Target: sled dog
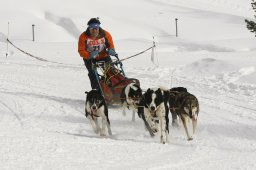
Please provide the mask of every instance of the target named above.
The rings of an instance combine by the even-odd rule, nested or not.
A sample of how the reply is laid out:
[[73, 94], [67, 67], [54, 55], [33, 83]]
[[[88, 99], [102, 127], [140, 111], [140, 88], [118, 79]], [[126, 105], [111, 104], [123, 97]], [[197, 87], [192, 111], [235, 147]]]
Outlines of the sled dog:
[[132, 121], [135, 121], [135, 112], [138, 112], [138, 108], [142, 95], [142, 91], [139, 85], [135, 83], [130, 83], [123, 88], [120, 96], [121, 100], [121, 104], [123, 105], [123, 115], [127, 115], [126, 114], [125, 110], [127, 106], [127, 108], [132, 110], [133, 114], [132, 117]]
[[[199, 111], [199, 103], [197, 98], [192, 94], [191, 94], [188, 92], [183, 91], [176, 93], [174, 97], [172, 96], [173, 92], [170, 91], [170, 101], [169, 99], [170, 112], [171, 112], [174, 118], [176, 114], [176, 120], [173, 121], [177, 121], [177, 115], [179, 116], [182, 122], [187, 136], [187, 140], [193, 140], [193, 136], [195, 132], [197, 124], [198, 115]], [[188, 125], [190, 121], [188, 120], [192, 120], [193, 134], [191, 135], [190, 134], [188, 130]]]
[[178, 124], [177, 113], [175, 111], [177, 97], [180, 92], [187, 92], [187, 89], [183, 87], [174, 87], [170, 89], [170, 93], [169, 106], [171, 112], [172, 118], [172, 126], [178, 127], [179, 126]]
[[144, 106], [142, 110], [139, 110], [138, 114], [142, 116], [143, 114], [145, 117], [145, 119], [148, 123], [153, 132], [156, 133], [160, 128], [160, 142], [164, 144], [168, 142], [169, 126], [169, 121], [168, 114], [169, 110], [168, 107], [169, 95], [169, 91], [166, 91], [160, 88], [155, 89], [151, 88], [148, 88], [146, 92], [143, 94], [141, 104]]
[[[108, 130], [108, 135], [112, 135], [111, 129], [110, 126], [110, 122], [108, 116], [108, 108], [106, 104], [104, 99], [99, 90], [94, 89], [88, 92], [84, 92], [87, 94], [85, 105], [85, 116], [89, 119], [94, 132], [97, 134], [100, 133], [100, 136], [106, 136], [106, 126]], [[101, 123], [102, 127], [100, 128], [98, 121], [101, 117]]]

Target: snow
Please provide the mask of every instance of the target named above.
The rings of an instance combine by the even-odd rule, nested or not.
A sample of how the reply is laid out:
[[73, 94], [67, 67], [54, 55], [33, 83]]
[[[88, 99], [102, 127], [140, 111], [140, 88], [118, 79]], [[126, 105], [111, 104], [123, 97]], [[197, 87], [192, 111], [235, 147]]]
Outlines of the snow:
[[[85, 0], [56, 0], [52, 1], [44, 0], [9, 0], [0, 2], [0, 131], [0, 169], [7, 170], [26, 169], [122, 169], [126, 170], [145, 169], [155, 170], [162, 169], [175, 169], [179, 170], [192, 169], [200, 170], [207, 169], [211, 170], [220, 169], [256, 169], [255, 157], [256, 153], [256, 58], [256, 40], [253, 34], [246, 29], [244, 18], [253, 19], [254, 14], [249, 0], [134, 0], [124, 1], [110, 0], [106, 1], [100, 0], [89, 1]], [[153, 35], [156, 42], [155, 63], [151, 63], [151, 51], [147, 52], [123, 62], [126, 75], [140, 80], [143, 90], [151, 87], [164, 86], [168, 88], [179, 86], [185, 87], [199, 99], [200, 107], [198, 127], [193, 141], [187, 141], [183, 127], [175, 128], [170, 125], [169, 143], [161, 144], [158, 136], [151, 138], [145, 129], [142, 121], [137, 116], [135, 122], [131, 122], [132, 112], [128, 110], [125, 118], [122, 114], [122, 107], [109, 107], [109, 115], [113, 135], [104, 137], [94, 134], [88, 120], [84, 115], [85, 91], [90, 90], [89, 80], [82, 60], [77, 51], [78, 36], [85, 30], [87, 21], [92, 17], [99, 16], [103, 27], [112, 34], [119, 57], [123, 59], [142, 51], [152, 46]], [[48, 61], [40, 61], [21, 52], [5, 41], [7, 37], [20, 49]], [[178, 37], [175, 36], [175, 18], [178, 18]], [[32, 24], [35, 24], [35, 42], [32, 41]]]

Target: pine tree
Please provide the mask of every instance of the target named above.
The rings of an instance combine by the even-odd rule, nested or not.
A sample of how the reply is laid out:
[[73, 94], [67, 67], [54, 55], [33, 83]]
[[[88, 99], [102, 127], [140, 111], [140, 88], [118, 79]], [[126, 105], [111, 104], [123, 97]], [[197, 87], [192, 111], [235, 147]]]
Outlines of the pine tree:
[[[256, 22], [247, 20], [246, 18], [245, 21], [247, 23], [247, 27], [250, 31], [255, 33], [255, 38], [256, 36]], [[255, 0], [251, 0], [253, 1], [251, 4], [254, 11], [256, 12], [256, 4]], [[253, 16], [256, 18], [256, 15]]]

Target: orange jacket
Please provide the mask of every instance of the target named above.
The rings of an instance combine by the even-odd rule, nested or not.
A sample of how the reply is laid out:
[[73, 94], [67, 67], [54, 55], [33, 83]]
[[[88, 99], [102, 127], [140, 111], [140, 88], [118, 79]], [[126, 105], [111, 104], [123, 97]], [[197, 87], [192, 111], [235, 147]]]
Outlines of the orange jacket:
[[96, 39], [91, 38], [90, 34], [89, 29], [88, 29], [80, 35], [78, 45], [78, 51], [81, 57], [82, 57], [87, 60], [89, 59], [90, 55], [91, 52], [95, 50], [99, 50], [99, 55], [95, 58], [98, 60], [100, 59], [108, 56], [107, 50], [112, 49], [114, 49], [114, 46], [111, 34], [101, 28], [100, 27], [98, 39], [97, 37]]

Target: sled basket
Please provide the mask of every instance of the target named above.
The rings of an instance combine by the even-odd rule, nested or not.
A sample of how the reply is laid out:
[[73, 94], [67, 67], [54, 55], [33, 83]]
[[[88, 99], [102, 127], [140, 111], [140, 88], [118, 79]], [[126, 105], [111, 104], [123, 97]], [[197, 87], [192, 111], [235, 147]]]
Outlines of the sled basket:
[[[101, 91], [104, 97], [107, 104], [109, 104], [120, 103], [121, 99], [120, 97], [122, 91], [125, 86], [131, 83], [135, 83], [139, 85], [141, 85], [140, 84], [139, 80], [132, 78], [127, 78], [122, 68], [122, 64], [119, 60], [118, 62], [116, 61], [117, 62], [105, 63], [101, 63], [97, 64], [97, 69], [98, 67], [97, 74], [99, 77], [99, 84], [101, 88]], [[103, 74], [99, 74], [100, 71]]]

